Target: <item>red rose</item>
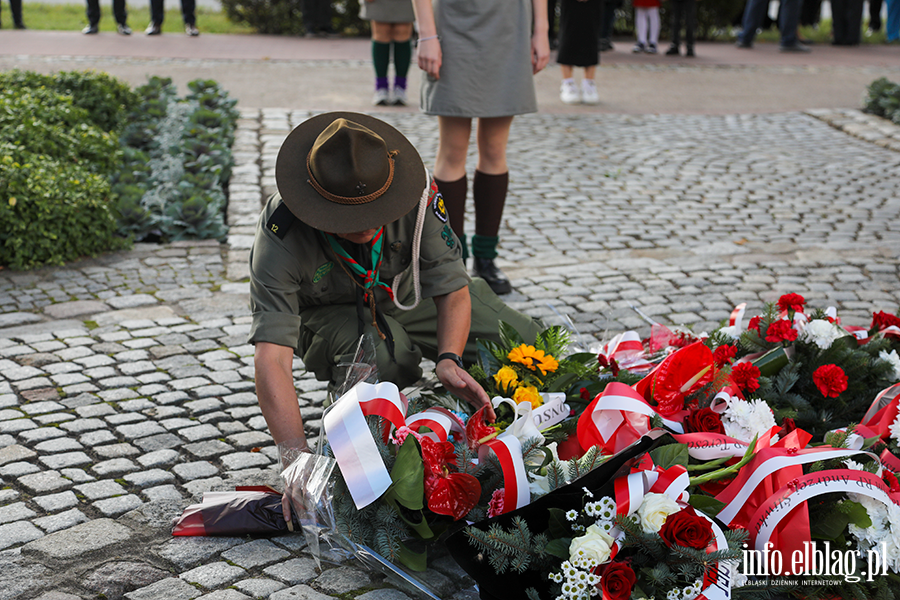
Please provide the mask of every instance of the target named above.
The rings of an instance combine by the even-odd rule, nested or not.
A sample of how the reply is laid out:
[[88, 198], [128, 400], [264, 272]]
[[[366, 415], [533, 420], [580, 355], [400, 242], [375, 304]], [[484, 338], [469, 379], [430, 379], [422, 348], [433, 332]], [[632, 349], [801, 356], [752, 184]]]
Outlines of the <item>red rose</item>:
[[839, 366], [832, 364], [820, 366], [813, 374], [813, 382], [824, 397], [838, 397], [841, 393], [847, 389], [848, 380], [843, 370]]
[[779, 309], [786, 312], [793, 311], [802, 313], [806, 301], [801, 295], [793, 293], [781, 295], [778, 301], [778, 305]]
[[736, 364], [732, 368], [731, 377], [735, 384], [744, 392], [752, 392], [757, 390], [760, 386], [758, 379], [761, 375], [760, 370], [750, 362]]
[[685, 424], [690, 432], [707, 432], [712, 433], [725, 434], [724, 426], [719, 415], [708, 407], [692, 411], [687, 418]]
[[668, 516], [659, 533], [666, 545], [670, 547], [675, 545], [699, 549], [703, 549], [707, 547], [713, 535], [711, 523], [706, 519], [697, 515], [692, 506], [687, 506], [677, 513]]
[[714, 350], [713, 359], [717, 367], [720, 367], [730, 362], [736, 355], [737, 350], [736, 347], [729, 345], [721, 345]]
[[753, 330], [760, 331], [760, 326], [761, 316], [753, 316], [748, 323], [748, 330]]
[[797, 339], [798, 333], [795, 329], [793, 329], [789, 321], [782, 319], [770, 324], [766, 332], [765, 340], [771, 342], [775, 342], [792, 341]]
[[598, 586], [602, 592], [604, 600], [628, 600], [630, 597], [636, 583], [636, 576], [632, 568], [625, 562], [620, 561], [599, 566], [594, 570], [601, 575], [601, 580]]
[[891, 326], [895, 326], [900, 327], [900, 318], [892, 314], [881, 311], [877, 313], [873, 313], [872, 324], [870, 328], [879, 331]]

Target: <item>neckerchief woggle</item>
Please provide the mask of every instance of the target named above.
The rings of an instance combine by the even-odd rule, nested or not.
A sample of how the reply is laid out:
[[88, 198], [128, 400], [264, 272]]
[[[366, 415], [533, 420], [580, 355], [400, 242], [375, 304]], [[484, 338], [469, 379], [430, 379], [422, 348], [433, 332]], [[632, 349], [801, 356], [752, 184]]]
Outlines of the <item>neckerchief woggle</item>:
[[368, 294], [373, 293], [375, 288], [379, 287], [386, 291], [392, 301], [395, 295], [389, 286], [380, 281], [380, 268], [382, 260], [382, 251], [384, 236], [384, 227], [382, 226], [371, 241], [371, 263], [373, 267], [367, 270], [344, 249], [333, 234], [322, 232], [330, 247], [335, 254], [352, 272], [363, 280], [363, 287], [366, 291], [366, 300], [368, 300]]

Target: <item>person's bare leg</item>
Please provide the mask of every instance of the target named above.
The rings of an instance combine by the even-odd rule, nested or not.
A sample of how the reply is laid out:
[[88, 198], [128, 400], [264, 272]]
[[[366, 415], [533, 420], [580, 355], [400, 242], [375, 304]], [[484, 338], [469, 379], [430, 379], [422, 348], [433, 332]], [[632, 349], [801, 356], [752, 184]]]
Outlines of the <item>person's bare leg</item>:
[[466, 198], [468, 186], [466, 176], [466, 161], [471, 131], [471, 119], [459, 117], [448, 117], [438, 116], [439, 141], [434, 172], [434, 177], [447, 209], [451, 227], [460, 240], [465, 260], [468, 256], [468, 249], [464, 229]]

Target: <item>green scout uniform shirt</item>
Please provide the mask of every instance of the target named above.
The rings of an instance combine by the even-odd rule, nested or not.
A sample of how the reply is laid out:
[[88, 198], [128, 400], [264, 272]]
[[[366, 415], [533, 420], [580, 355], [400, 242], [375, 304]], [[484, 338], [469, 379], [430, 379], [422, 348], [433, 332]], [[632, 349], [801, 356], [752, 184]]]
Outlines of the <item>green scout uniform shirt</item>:
[[[316, 230], [284, 211], [273, 220], [273, 215], [282, 203], [280, 195], [276, 193], [270, 198], [260, 216], [250, 259], [251, 284], [250, 299], [253, 318], [249, 342], [269, 342], [297, 350], [301, 327], [301, 311], [310, 307], [343, 304], [356, 306], [356, 286]], [[420, 250], [420, 278], [422, 298], [444, 295], [459, 290], [470, 282], [464, 266], [458, 241], [450, 228], [446, 211], [438, 197], [426, 207]], [[408, 214], [384, 228], [383, 258], [380, 270], [380, 280], [391, 287], [394, 277], [410, 267], [412, 244], [418, 210], [418, 203]], [[410, 305], [414, 297], [411, 273], [404, 273], [397, 296], [404, 305]], [[387, 315], [399, 311], [383, 289], [376, 289], [376, 299], [381, 310]], [[348, 249], [355, 244], [340, 240]]]

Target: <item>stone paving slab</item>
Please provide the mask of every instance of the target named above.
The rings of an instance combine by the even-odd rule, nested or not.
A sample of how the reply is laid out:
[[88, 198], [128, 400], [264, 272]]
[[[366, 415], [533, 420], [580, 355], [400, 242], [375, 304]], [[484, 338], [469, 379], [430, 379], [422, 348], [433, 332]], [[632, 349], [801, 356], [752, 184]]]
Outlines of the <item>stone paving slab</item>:
[[[0, 271], [0, 316], [28, 316], [0, 322], [0, 600], [18, 600], [52, 594], [88, 599], [254, 598], [332, 598], [348, 594], [368, 600], [398, 600], [413, 596], [351, 561], [314, 563], [301, 535], [262, 540], [239, 538], [171, 538], [171, 521], [204, 493], [250, 483], [279, 486], [271, 439], [255, 401], [245, 266], [247, 246], [263, 198], [274, 188], [274, 158], [282, 140], [310, 112], [284, 109], [243, 110], [238, 137], [229, 219], [233, 244], [182, 242], [161, 246], [138, 244], [132, 250], [25, 273]], [[511, 182], [499, 258], [516, 287], [506, 302], [551, 323], [570, 318], [585, 348], [630, 327], [648, 334], [648, 320], [712, 330], [741, 301], [753, 312], [786, 291], [802, 293], [813, 307], [835, 306], [846, 324], [868, 324], [871, 311], [897, 312], [900, 269], [900, 152], [892, 145], [899, 128], [853, 111], [814, 111], [771, 114], [703, 116], [531, 115], [515, 119], [510, 146]], [[294, 376], [310, 440], [318, 436], [325, 383], [315, 381], [295, 359]], [[450, 557], [438, 558], [422, 577], [446, 599], [476, 597]], [[386, 117], [415, 143], [429, 166], [437, 143], [433, 118], [400, 112]], [[78, 312], [90, 303], [105, 304], [101, 312]]]

